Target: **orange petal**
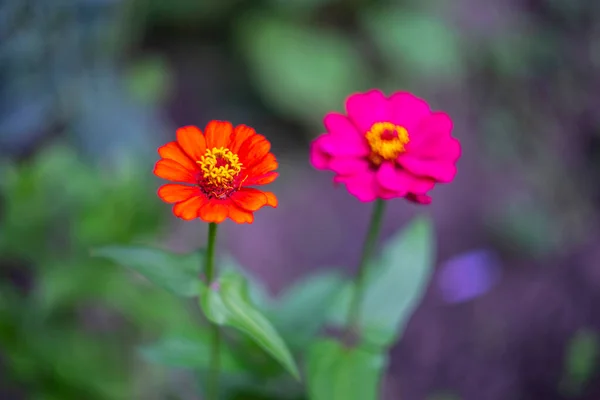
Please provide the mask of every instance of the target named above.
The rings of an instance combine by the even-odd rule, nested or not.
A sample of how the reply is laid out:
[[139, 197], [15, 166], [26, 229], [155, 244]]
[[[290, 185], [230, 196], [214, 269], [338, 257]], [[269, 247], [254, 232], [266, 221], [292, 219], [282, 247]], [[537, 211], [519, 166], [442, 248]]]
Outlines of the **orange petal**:
[[251, 178], [252, 177], [257, 177], [261, 176], [278, 168], [278, 164], [275, 157], [273, 153], [269, 153], [256, 164], [250, 167], [246, 171], [246, 175]]
[[246, 165], [250, 168], [257, 163], [264, 157], [269, 153], [271, 146], [270, 142], [262, 135], [256, 134], [245, 141], [240, 148], [238, 152], [239, 157], [241, 162]]
[[237, 154], [241, 147], [244, 142], [251, 137], [256, 134], [256, 131], [252, 128], [242, 124], [235, 127], [234, 131], [231, 137], [231, 142], [228, 148], [233, 152]]
[[278, 200], [274, 193], [270, 192], [264, 192], [264, 193], [267, 198], [267, 205], [272, 206], [270, 207], [276, 208], [278, 205]]
[[202, 196], [197, 196], [184, 201], [178, 203], [173, 207], [173, 211], [174, 215], [182, 219], [187, 220], [193, 220], [199, 216], [199, 212], [203, 207], [207, 201], [206, 197]]
[[268, 203], [268, 199], [266, 195], [261, 191], [256, 189], [250, 188], [242, 188], [231, 196], [231, 200], [238, 206], [246, 210], [251, 211], [255, 211]]
[[243, 182], [242, 186], [248, 186], [263, 185], [268, 184], [274, 181], [279, 175], [277, 172], [269, 172], [265, 174], [260, 176], [257, 176], [249, 177]]
[[158, 152], [161, 157], [165, 159], [169, 159], [173, 160], [177, 162], [186, 168], [192, 170], [197, 170], [197, 164], [192, 160], [188, 156], [182, 149], [179, 144], [175, 141], [166, 144], [158, 148]]
[[192, 197], [202, 195], [202, 193], [198, 187], [192, 186], [188, 186], [176, 184], [168, 184], [161, 186], [158, 190], [158, 196], [164, 201], [168, 203], [175, 203], [184, 201]]
[[224, 221], [228, 214], [228, 206], [221, 201], [213, 200], [209, 200], [200, 210], [199, 214], [200, 218], [206, 222], [220, 223]]
[[240, 208], [232, 204], [228, 208], [228, 215], [230, 219], [239, 224], [246, 223], [251, 223], [255, 220], [252, 212], [247, 211]]
[[199, 128], [192, 126], [186, 126], [178, 129], [176, 133], [178, 143], [193, 162], [199, 161], [206, 151], [206, 143], [205, 138]]
[[154, 170], [154, 174], [159, 177], [165, 179], [177, 182], [197, 183], [193, 173], [177, 162], [169, 159], [160, 159], [156, 164]]
[[205, 128], [206, 142], [208, 149], [223, 147], [228, 148], [230, 141], [231, 135], [233, 131], [233, 127], [231, 123], [226, 121], [210, 121]]

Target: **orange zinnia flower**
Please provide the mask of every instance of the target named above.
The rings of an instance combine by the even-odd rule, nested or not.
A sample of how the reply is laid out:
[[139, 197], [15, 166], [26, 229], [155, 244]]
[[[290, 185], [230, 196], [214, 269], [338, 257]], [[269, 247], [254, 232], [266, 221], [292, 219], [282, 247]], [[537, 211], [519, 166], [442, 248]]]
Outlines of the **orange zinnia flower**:
[[158, 196], [167, 203], [174, 203], [173, 211], [174, 215], [185, 220], [201, 219], [207, 222], [220, 223], [228, 217], [238, 223], [253, 223], [253, 212], [266, 205], [277, 207], [277, 199], [273, 193], [247, 187], [272, 183], [279, 174], [273, 171], [278, 167], [275, 157], [270, 151], [270, 142], [263, 136], [256, 133], [254, 129], [244, 125], [239, 125], [234, 128], [230, 122], [210, 121], [206, 127], [204, 136], [196, 126], [188, 126], [177, 129], [177, 141], [169, 142], [157, 150], [162, 159], [155, 164], [154, 173], [157, 177], [184, 184], [166, 184], [159, 188]]

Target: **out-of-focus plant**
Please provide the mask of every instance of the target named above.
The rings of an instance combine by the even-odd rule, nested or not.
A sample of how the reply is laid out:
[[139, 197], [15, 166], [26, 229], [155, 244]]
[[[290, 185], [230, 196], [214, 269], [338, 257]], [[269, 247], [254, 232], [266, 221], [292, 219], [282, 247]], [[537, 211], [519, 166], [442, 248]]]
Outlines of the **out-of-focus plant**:
[[[121, 399], [143, 394], [145, 389], [139, 385], [154, 373], [141, 365], [130, 349], [148, 330], [183, 329], [191, 323], [185, 310], [177, 307], [170, 297], [148, 286], [131, 286], [121, 270], [89, 256], [89, 247], [107, 243], [146, 240], [155, 235], [161, 224], [161, 214], [154, 201], [139, 196], [140, 192], [147, 191], [151, 182], [134, 167], [96, 170], [81, 162], [73, 151], [59, 144], [47, 149], [30, 161], [19, 164], [5, 163], [1, 170], [0, 189], [3, 196], [2, 215], [0, 219], [0, 271], [4, 278], [0, 284], [0, 345], [6, 376], [32, 396], [45, 399]], [[12, 275], [25, 278], [11, 280]]]
[[330, 29], [310, 29], [297, 23], [287, 23], [275, 17], [265, 16], [245, 16], [242, 23], [238, 26], [236, 32], [243, 55], [248, 59], [251, 74], [261, 95], [284, 115], [306, 121], [313, 125], [320, 122], [320, 116], [329, 111], [336, 108], [347, 93], [367, 88], [369, 72], [356, 49], [349, 40], [340, 33]]
[[[354, 287], [351, 282], [335, 273], [327, 271], [310, 276], [290, 288], [276, 299], [270, 298], [251, 277], [247, 282], [250, 299], [256, 306], [239, 304], [239, 310], [249, 322], [258, 322], [249, 310], [258, 306], [280, 334], [298, 360], [303, 360], [303, 378], [308, 386], [307, 392], [259, 347], [234, 330], [224, 330], [226, 346], [221, 348], [220, 356], [221, 378], [221, 399], [362, 399], [378, 399], [378, 388], [388, 362], [387, 350], [398, 339], [424, 288], [433, 265], [433, 232], [430, 224], [425, 218], [416, 221], [389, 241], [383, 249], [383, 257], [371, 264], [366, 282], [361, 325], [364, 335], [358, 344], [349, 347], [331, 338], [321, 338], [324, 327], [340, 327], [347, 316], [349, 299]], [[146, 247], [112, 246], [98, 249], [95, 254], [111, 259], [136, 271], [170, 292], [183, 297], [196, 296], [197, 273], [204, 257], [203, 253], [181, 255]], [[210, 368], [211, 337], [209, 325], [205, 323], [186, 333], [172, 332], [154, 343], [142, 346], [141, 353], [148, 361], [167, 367], [192, 370], [205, 379]], [[221, 257], [223, 270], [235, 272], [233, 276], [223, 273], [219, 281], [224, 296], [234, 296], [236, 292], [228, 293], [231, 278], [232, 290], [238, 290], [235, 285], [242, 284], [239, 266]], [[231, 307], [238, 307], [233, 297]]]
[[560, 384], [560, 388], [563, 393], [570, 397], [580, 396], [584, 390], [586, 385], [592, 377], [597, 367], [600, 353], [599, 348], [598, 336], [595, 331], [586, 329], [581, 329], [572, 336], [566, 348], [564, 367], [564, 374]]

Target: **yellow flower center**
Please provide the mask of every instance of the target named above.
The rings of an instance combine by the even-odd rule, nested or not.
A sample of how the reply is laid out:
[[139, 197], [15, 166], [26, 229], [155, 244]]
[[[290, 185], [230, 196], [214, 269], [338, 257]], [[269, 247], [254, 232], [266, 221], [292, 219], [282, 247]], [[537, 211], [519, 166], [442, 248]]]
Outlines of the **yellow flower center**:
[[381, 164], [385, 160], [395, 160], [401, 153], [405, 151], [405, 146], [410, 141], [408, 132], [404, 127], [393, 124], [389, 122], [377, 122], [371, 126], [371, 128], [366, 134], [366, 138], [371, 149], [370, 161], [377, 165]]
[[222, 147], [207, 149], [205, 155], [197, 162], [202, 172], [204, 180], [204, 186], [211, 186], [217, 188], [227, 188], [232, 186], [232, 183], [241, 170], [243, 166], [239, 159], [238, 155], [233, 153], [229, 149]]

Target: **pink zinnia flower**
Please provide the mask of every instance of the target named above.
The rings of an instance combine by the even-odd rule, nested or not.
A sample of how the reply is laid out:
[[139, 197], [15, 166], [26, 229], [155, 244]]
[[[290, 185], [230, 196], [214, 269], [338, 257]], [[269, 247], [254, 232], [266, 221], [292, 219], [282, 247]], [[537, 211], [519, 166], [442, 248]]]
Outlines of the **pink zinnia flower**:
[[455, 165], [461, 154], [460, 142], [451, 136], [453, 124], [449, 116], [442, 112], [432, 112], [425, 101], [407, 92], [398, 92], [387, 98], [379, 89], [350, 96], [346, 102], [346, 115], [331, 113], [325, 116], [324, 122], [327, 132], [312, 142], [310, 155], [312, 165], [318, 169], [335, 171], [336, 175], [333, 181], [345, 184], [349, 192], [363, 202], [400, 197], [422, 204], [428, 204], [432, 201], [427, 193], [438, 183], [446, 183], [453, 180], [457, 170]]

